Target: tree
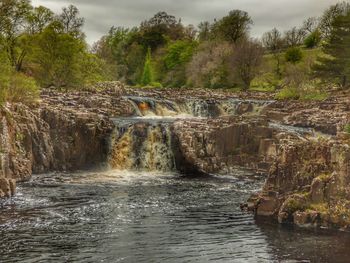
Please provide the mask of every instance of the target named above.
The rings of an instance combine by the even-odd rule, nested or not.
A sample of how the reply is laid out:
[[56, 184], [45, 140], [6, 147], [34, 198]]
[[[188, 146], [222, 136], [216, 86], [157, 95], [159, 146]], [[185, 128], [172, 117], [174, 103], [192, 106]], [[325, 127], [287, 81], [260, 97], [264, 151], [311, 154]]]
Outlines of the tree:
[[264, 34], [262, 38], [262, 42], [265, 48], [269, 51], [270, 51], [274, 58], [276, 62], [276, 72], [277, 76], [281, 77], [280, 60], [280, 53], [284, 45], [284, 42], [282, 38], [282, 35], [278, 29], [275, 28], [270, 31], [265, 33]]
[[229, 42], [234, 43], [246, 36], [253, 22], [247, 12], [239, 10], [230, 11], [228, 15], [224, 17], [220, 20], [213, 24], [213, 28], [214, 34], [220, 37], [224, 40]]
[[285, 32], [285, 36], [284, 37], [286, 44], [288, 47], [292, 47], [297, 46], [303, 44], [304, 39], [306, 35], [306, 32], [301, 28], [293, 27], [293, 28]]
[[167, 49], [167, 53], [164, 59], [165, 64], [168, 70], [169, 69], [173, 69], [178, 66], [182, 66], [183, 65], [190, 60], [193, 54], [196, 43], [194, 42], [179, 40], [169, 45]]
[[329, 81], [336, 82], [340, 87], [344, 88], [349, 86], [350, 70], [350, 9], [346, 15], [338, 16], [333, 22], [331, 26], [332, 30], [329, 36], [329, 40], [325, 43], [323, 47], [323, 52], [327, 55], [318, 58], [317, 63], [315, 66], [316, 75], [322, 79]]
[[71, 87], [76, 87], [82, 84], [81, 76], [79, 70], [79, 65], [81, 58], [81, 56], [85, 49], [85, 44], [79, 39], [77, 39], [70, 34], [59, 32], [61, 31], [56, 29], [61, 25], [53, 22], [40, 34], [38, 36], [36, 40], [35, 47], [32, 57], [33, 62], [38, 65], [34, 73], [35, 77], [38, 79], [41, 86], [45, 87], [54, 86], [58, 88], [63, 88], [67, 89]]
[[303, 26], [302, 26], [301, 30], [307, 33], [308, 34], [310, 34], [318, 30], [319, 26], [319, 20], [315, 17], [310, 17], [303, 22]]
[[169, 46], [165, 49], [165, 53], [163, 59], [164, 68], [162, 73], [163, 77], [162, 78], [163, 82], [162, 83], [168, 86], [182, 86], [186, 84], [186, 70], [185, 72], [186, 65], [192, 58], [194, 51], [197, 46], [197, 42], [192, 41], [188, 40], [179, 40], [167, 45]]
[[238, 75], [242, 81], [244, 90], [248, 90], [250, 87], [251, 81], [255, 78], [257, 74], [262, 61], [263, 53], [263, 47], [258, 41], [254, 40], [247, 40], [241, 42], [235, 46], [233, 55], [232, 60], [233, 69]]
[[141, 81], [142, 86], [143, 85], [148, 85], [152, 83], [154, 79], [153, 78], [152, 60], [151, 59], [151, 49], [149, 48], [147, 52], [145, 61], [143, 73]]
[[59, 16], [59, 20], [62, 24], [63, 26], [63, 33], [69, 34], [76, 38], [83, 38], [84, 36], [82, 29], [83, 26], [85, 21], [84, 18], [79, 17], [79, 12], [78, 8], [73, 5], [69, 5], [68, 7], [63, 7], [62, 12]]
[[204, 41], [208, 41], [210, 38], [211, 30], [211, 26], [209, 22], [207, 21], [203, 22], [201, 22], [198, 26], [199, 32], [198, 36], [198, 40], [202, 42]]
[[2, 44], [6, 52], [12, 67], [17, 71], [21, 71], [24, 58], [27, 54], [27, 50], [20, 47], [20, 38], [25, 30], [28, 21], [27, 20], [32, 8], [28, 0], [2, 0], [0, 7], [0, 33], [2, 41]]
[[187, 85], [198, 88], [226, 88], [235, 86], [236, 84], [234, 77], [231, 70], [229, 68], [230, 59], [232, 55], [233, 49], [232, 43], [224, 42], [204, 42], [199, 45], [196, 53], [192, 57], [189, 63], [187, 63], [186, 70]]
[[343, 2], [338, 3], [335, 5], [333, 5], [325, 11], [323, 15], [320, 20], [319, 27], [321, 33], [323, 37], [323, 38], [327, 39], [330, 37], [333, 30], [333, 26], [335, 21], [339, 16], [346, 15], [350, 9], [350, 4], [347, 2], [343, 1]]
[[159, 12], [153, 16], [150, 20], [142, 22], [140, 28], [140, 33], [138, 39], [139, 44], [143, 45], [145, 49], [151, 48], [153, 51], [159, 47], [166, 45], [168, 41], [168, 39], [172, 40], [176, 40], [184, 38], [184, 28], [180, 21], [177, 21], [175, 17], [164, 12]]
[[37, 33], [41, 33], [47, 25], [48, 26], [54, 19], [54, 13], [49, 9], [45, 7], [41, 6], [34, 8], [32, 12], [30, 12], [27, 18], [28, 24], [27, 32], [32, 35]]

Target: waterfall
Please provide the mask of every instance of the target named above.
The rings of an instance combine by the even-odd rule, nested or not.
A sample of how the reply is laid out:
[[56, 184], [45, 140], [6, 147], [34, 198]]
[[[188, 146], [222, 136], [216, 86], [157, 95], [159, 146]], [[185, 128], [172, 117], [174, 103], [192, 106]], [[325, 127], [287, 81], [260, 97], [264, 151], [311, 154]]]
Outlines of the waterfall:
[[161, 171], [170, 171], [175, 168], [174, 159], [171, 144], [171, 136], [170, 123], [152, 121], [154, 122], [147, 122], [141, 119], [136, 119], [135, 118], [120, 122], [116, 121], [116, 126], [112, 140], [109, 160], [109, 164], [112, 169], [127, 170]]
[[164, 99], [144, 97], [128, 96], [127, 98], [134, 107], [136, 116], [125, 118], [120, 118], [114, 119], [115, 128], [110, 145], [109, 164], [112, 169], [127, 170], [156, 171], [170, 171], [175, 169], [175, 161], [172, 144], [172, 134], [171, 129], [172, 123], [179, 119], [186, 118], [213, 118], [223, 116], [237, 115], [258, 113], [269, 103], [265, 101], [260, 101], [233, 99], [221, 100], [210, 100], [190, 99], [174, 102]]

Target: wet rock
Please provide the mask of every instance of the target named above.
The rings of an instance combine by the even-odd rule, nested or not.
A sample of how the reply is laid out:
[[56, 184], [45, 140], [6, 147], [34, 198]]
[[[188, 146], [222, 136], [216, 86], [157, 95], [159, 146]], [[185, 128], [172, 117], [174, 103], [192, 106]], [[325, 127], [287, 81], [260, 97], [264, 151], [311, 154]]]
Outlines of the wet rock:
[[256, 211], [256, 215], [261, 216], [273, 216], [277, 213], [279, 205], [278, 199], [274, 197], [269, 197], [268, 196], [260, 198], [258, 205], [258, 207]]
[[10, 184], [10, 180], [5, 178], [0, 178], [0, 189], [2, 193], [1, 195], [5, 196], [3, 197], [8, 197], [12, 196], [12, 193]]

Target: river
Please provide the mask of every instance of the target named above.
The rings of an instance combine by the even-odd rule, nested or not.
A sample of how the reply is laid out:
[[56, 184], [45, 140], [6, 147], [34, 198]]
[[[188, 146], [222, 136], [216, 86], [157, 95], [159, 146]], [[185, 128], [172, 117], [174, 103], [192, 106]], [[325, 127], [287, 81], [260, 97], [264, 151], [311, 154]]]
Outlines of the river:
[[230, 175], [186, 178], [176, 173], [115, 171], [63, 174], [57, 173], [34, 176], [31, 181], [20, 185], [16, 196], [2, 204], [0, 216], [0, 262], [197, 262], [347, 262], [350, 257], [350, 236], [344, 233], [297, 229], [282, 227], [269, 223], [255, 221], [252, 215], [240, 211], [239, 204], [247, 199], [251, 193], [261, 188], [264, 179], [254, 176], [249, 171], [237, 171]]

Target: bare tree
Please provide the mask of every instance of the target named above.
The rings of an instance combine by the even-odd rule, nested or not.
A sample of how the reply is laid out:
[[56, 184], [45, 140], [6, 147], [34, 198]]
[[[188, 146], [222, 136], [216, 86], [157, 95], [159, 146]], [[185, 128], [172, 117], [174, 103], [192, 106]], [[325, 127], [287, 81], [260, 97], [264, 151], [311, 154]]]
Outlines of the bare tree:
[[79, 12], [78, 8], [73, 5], [71, 5], [67, 7], [63, 7], [62, 12], [59, 17], [59, 21], [63, 24], [64, 33], [67, 33], [73, 35], [73, 36], [78, 38], [82, 38], [84, 35], [81, 30], [83, 26], [85, 21], [84, 18], [79, 17]]
[[307, 34], [310, 34], [314, 32], [318, 29], [319, 25], [319, 19], [315, 17], [311, 17], [307, 19], [303, 22], [303, 25], [301, 29]]
[[280, 60], [280, 53], [284, 45], [284, 43], [281, 32], [277, 29], [275, 28], [270, 31], [263, 34], [262, 41], [264, 46], [273, 56], [276, 61], [276, 74], [280, 77], [281, 77]]
[[297, 27], [293, 27], [293, 28], [285, 32], [285, 36], [284, 37], [287, 45], [292, 47], [293, 46], [297, 46], [302, 44], [306, 36], [306, 32], [302, 29], [298, 29]]
[[252, 81], [258, 73], [259, 68], [262, 62], [263, 55], [264, 51], [261, 43], [255, 40], [246, 40], [242, 41], [235, 46], [232, 61], [233, 70], [235, 71], [242, 81], [244, 85], [244, 90], [248, 90]]

